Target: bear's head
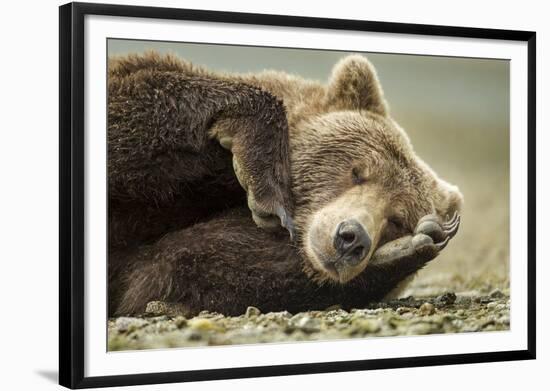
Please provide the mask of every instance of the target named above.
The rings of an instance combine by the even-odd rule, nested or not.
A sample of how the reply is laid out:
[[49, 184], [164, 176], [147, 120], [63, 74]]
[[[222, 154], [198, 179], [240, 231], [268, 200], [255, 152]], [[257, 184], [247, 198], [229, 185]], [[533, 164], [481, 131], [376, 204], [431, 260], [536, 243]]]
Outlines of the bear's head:
[[387, 242], [412, 233], [421, 216], [435, 212], [443, 218], [461, 209], [462, 196], [458, 189], [439, 178], [415, 153], [406, 134], [390, 117], [375, 70], [365, 57], [354, 55], [343, 59], [335, 66], [326, 92], [322, 113], [299, 121], [291, 133], [293, 193], [295, 201], [294, 215], [299, 240], [305, 260], [306, 271], [319, 282], [332, 281], [344, 284], [363, 271], [377, 248]]

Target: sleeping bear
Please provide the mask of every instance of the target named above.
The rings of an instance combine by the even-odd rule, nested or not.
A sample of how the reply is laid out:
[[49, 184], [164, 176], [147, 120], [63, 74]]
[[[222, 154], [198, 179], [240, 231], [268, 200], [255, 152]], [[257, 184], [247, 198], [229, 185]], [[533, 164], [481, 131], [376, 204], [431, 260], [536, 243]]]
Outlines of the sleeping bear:
[[228, 74], [212, 72], [171, 55], [152, 53], [110, 58], [108, 74], [108, 132], [109, 314], [114, 315], [142, 314], [148, 302], [158, 300], [178, 304], [188, 316], [206, 310], [237, 316], [253, 305], [264, 312], [285, 310], [292, 312], [321, 309], [334, 305], [355, 309], [395, 293], [428, 262], [434, 259], [459, 229], [462, 195], [456, 187], [444, 181], [416, 155], [406, 134], [390, 116], [375, 69], [365, 57], [356, 54], [344, 58], [334, 66], [329, 82], [325, 85], [281, 72], [269, 71], [253, 74]]

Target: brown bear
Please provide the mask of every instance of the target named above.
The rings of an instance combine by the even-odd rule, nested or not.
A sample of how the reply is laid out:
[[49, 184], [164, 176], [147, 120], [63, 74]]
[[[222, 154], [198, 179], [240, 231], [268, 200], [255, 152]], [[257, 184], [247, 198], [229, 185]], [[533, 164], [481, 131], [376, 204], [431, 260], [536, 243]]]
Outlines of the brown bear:
[[375, 69], [365, 57], [353, 54], [336, 63], [327, 86], [274, 70], [255, 74], [230, 74], [214, 73], [173, 56], [150, 53], [109, 59], [108, 81], [109, 273], [109, 312], [115, 315], [142, 313], [149, 301], [160, 300], [179, 304], [190, 316], [204, 309], [231, 315], [241, 314], [250, 305], [265, 311], [298, 311], [320, 309], [336, 304], [345, 308], [360, 307], [391, 294], [428, 262], [436, 257], [458, 230], [462, 195], [457, 188], [442, 180], [416, 155], [405, 132], [391, 119]]

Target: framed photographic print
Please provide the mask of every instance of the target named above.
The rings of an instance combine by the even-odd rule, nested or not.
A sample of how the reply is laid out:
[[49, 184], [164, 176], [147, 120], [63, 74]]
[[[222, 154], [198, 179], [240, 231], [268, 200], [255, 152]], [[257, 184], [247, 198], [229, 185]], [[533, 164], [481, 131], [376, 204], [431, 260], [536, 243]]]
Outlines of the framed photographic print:
[[143, 384], [528, 359], [535, 358], [535, 32], [517, 31], [81, 3], [60, 6], [60, 384], [72, 388]]

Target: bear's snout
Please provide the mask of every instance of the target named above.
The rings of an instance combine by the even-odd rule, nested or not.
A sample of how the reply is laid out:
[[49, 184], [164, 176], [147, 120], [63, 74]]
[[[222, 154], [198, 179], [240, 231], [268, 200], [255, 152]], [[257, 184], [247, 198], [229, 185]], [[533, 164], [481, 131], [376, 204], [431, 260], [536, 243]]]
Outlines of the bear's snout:
[[368, 188], [356, 186], [349, 190], [333, 201], [316, 212], [313, 216], [306, 228], [307, 233], [305, 247], [307, 258], [313, 268], [319, 272], [320, 281], [329, 279], [342, 284], [346, 284], [362, 272], [368, 264], [369, 259], [377, 245], [384, 222], [384, 214], [385, 206], [383, 197], [379, 197], [374, 186]]
[[350, 219], [342, 222], [337, 226], [333, 242], [339, 260], [347, 265], [354, 266], [358, 265], [369, 252], [372, 244], [371, 239], [364, 227], [356, 219]]

